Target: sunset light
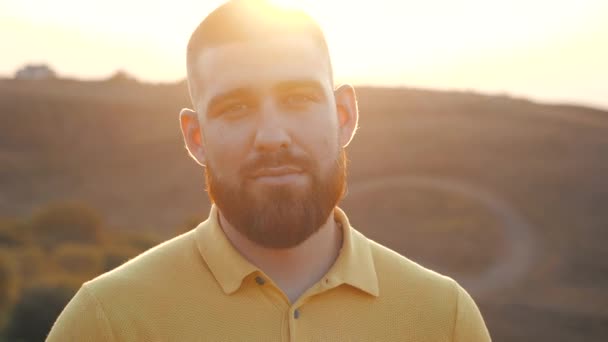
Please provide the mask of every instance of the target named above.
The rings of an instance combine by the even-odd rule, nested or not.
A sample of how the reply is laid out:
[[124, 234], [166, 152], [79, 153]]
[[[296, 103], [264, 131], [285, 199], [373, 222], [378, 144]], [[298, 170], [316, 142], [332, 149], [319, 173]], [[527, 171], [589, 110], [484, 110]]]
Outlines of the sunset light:
[[[576, 101], [608, 106], [605, 82], [608, 77], [608, 45], [601, 42], [608, 41], [608, 3], [600, 0], [566, 1], [494, 1], [466, 0], [457, 2], [443, 0], [421, 1], [396, 1], [382, 0], [370, 2], [304, 0], [272, 0], [284, 5], [303, 8], [319, 21], [327, 36], [338, 80], [360, 84], [393, 85], [448, 89], [472, 89], [494, 93], [507, 93], [550, 100]], [[201, 19], [221, 1], [176, 0], [172, 2], [122, 1], [115, 0], [88, 2], [65, 0], [46, 2], [25, 0], [0, 2], [0, 40], [12, 47], [3, 53], [0, 74], [8, 76], [25, 63], [42, 62], [51, 64], [60, 74], [85, 78], [101, 78], [118, 69], [124, 69], [143, 80], [158, 81], [173, 81], [185, 77], [185, 46], [191, 32]]]
[[331, 341], [608, 341], [608, 233], [608, 0], [171, 0], [0, 0], [0, 341], [246, 341], [250, 340]]

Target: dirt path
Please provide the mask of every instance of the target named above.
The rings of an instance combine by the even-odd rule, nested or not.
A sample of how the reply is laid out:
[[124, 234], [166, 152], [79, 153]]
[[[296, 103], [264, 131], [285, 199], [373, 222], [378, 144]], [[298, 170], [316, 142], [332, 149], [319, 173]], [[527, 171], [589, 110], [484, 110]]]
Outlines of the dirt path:
[[432, 189], [454, 193], [471, 199], [478, 202], [484, 207], [492, 212], [499, 219], [504, 234], [506, 255], [502, 258], [497, 260], [484, 271], [475, 276], [463, 277], [458, 277], [459, 283], [474, 295], [479, 296], [492, 292], [504, 287], [512, 287], [526, 275], [538, 250], [535, 240], [533, 227], [514, 207], [496, 195], [461, 181], [453, 179], [437, 178], [422, 176], [395, 176], [391, 177], [360, 182], [349, 185], [348, 197], [362, 196], [365, 192], [381, 188], [389, 188], [393, 191], [405, 190], [413, 188]]

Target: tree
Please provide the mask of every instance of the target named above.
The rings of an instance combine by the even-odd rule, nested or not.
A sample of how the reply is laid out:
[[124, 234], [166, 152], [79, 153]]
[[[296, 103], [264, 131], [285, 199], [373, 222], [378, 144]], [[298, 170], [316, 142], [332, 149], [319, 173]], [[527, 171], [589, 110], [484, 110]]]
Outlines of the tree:
[[135, 83], [137, 82], [136, 78], [131, 75], [125, 71], [123, 70], [117, 70], [112, 76], [107, 79], [107, 82], [122, 83]]
[[55, 72], [48, 65], [42, 64], [29, 64], [16, 71], [15, 75], [15, 79], [22, 80], [38, 80], [55, 79], [57, 76]]

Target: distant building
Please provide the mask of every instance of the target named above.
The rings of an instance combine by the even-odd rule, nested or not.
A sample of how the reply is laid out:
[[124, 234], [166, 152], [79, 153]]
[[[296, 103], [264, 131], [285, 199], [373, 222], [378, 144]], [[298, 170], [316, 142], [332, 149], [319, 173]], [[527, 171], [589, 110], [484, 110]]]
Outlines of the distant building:
[[15, 79], [22, 80], [40, 80], [51, 79], [56, 78], [56, 73], [46, 65], [41, 64], [39, 65], [28, 65], [18, 70], [15, 74]]

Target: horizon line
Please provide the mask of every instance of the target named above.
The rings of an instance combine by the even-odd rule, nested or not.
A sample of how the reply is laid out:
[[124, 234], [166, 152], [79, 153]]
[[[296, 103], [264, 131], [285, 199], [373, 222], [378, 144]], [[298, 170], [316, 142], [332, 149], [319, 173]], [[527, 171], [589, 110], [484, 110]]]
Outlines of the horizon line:
[[[493, 91], [470, 88], [444, 87], [433, 87], [409, 84], [397, 84], [378, 82], [338, 82], [334, 85], [349, 84], [356, 88], [390, 89], [401, 90], [407, 90], [427, 92], [462, 94], [469, 94], [480, 96], [499, 98], [505, 98], [516, 101], [522, 101], [529, 102], [533, 104], [553, 106], [571, 106], [601, 111], [608, 113], [608, 104], [594, 103], [587, 101], [564, 99], [544, 99], [534, 96], [506, 91]], [[13, 75], [0, 74], [0, 81], [38, 82], [55, 81], [66, 81], [87, 83], [104, 82], [112, 82], [112, 77], [121, 71], [132, 78], [126, 82], [131, 82], [142, 85], [162, 86], [165, 85], [176, 85], [187, 82], [187, 77], [183, 77], [175, 80], [154, 80], [143, 78], [139, 78], [123, 69], [117, 69], [114, 73], [104, 77], [86, 77], [70, 75], [64, 75], [56, 74], [56, 77], [45, 79], [18, 79]], [[34, 65], [49, 65], [42, 63], [30, 63], [23, 66]]]

